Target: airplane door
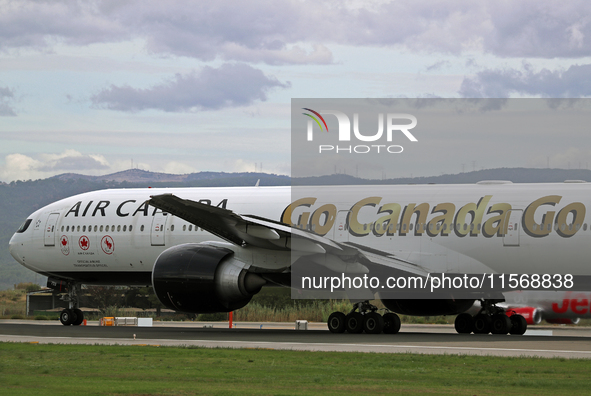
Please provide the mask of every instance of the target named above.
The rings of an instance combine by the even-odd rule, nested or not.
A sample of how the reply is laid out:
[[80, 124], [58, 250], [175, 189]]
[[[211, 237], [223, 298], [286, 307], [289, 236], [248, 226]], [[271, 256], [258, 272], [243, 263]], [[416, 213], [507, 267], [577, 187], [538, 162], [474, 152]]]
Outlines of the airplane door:
[[59, 213], [53, 213], [48, 216], [45, 227], [44, 236], [44, 246], [55, 246], [55, 228], [57, 221], [59, 217]]
[[503, 246], [520, 246], [520, 235], [521, 221], [523, 210], [510, 210], [508, 213], [508, 219], [507, 230], [503, 238]]
[[151, 232], [151, 246], [165, 246], [165, 235], [167, 215], [166, 213], [158, 212], [153, 217]]
[[349, 232], [347, 218], [351, 211], [349, 210], [343, 210], [338, 212], [335, 221], [333, 229], [333, 240], [337, 242], [345, 242], [349, 241]]

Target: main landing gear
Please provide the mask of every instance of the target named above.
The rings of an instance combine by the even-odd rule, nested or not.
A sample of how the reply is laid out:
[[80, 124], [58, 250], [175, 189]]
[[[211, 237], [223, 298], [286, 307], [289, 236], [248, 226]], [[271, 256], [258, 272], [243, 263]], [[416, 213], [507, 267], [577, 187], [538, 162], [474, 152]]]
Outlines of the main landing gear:
[[364, 331], [369, 334], [377, 334], [381, 333], [390, 334], [394, 334], [399, 332], [401, 325], [400, 318], [395, 313], [387, 312], [383, 316], [378, 313], [378, 308], [367, 301], [363, 301], [354, 304], [352, 311], [346, 315], [341, 312], [335, 312], [330, 315], [328, 319], [328, 327], [330, 332], [335, 333], [342, 333], [346, 331], [349, 333], [360, 333]]
[[481, 309], [479, 313], [474, 316], [467, 313], [463, 313], [457, 316], [454, 324], [457, 332], [461, 334], [468, 334], [472, 333], [479, 334], [502, 334], [523, 335], [527, 329], [527, 322], [523, 316], [515, 314], [507, 316], [504, 309], [498, 307], [494, 304], [501, 301], [495, 300], [481, 300]]
[[67, 294], [62, 297], [62, 300], [68, 302], [69, 308], [63, 310], [60, 314], [60, 321], [64, 326], [72, 325], [77, 326], [83, 323], [84, 319], [83, 312], [79, 309], [78, 294], [80, 289], [80, 285], [74, 284], [70, 284], [67, 288]]

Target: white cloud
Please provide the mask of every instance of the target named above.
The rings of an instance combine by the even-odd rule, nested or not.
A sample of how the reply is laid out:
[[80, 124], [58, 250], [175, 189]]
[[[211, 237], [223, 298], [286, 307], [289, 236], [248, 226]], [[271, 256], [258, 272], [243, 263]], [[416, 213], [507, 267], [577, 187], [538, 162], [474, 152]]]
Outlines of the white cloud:
[[1, 179], [5, 181], [35, 179], [41, 177], [37, 170], [43, 163], [25, 155], [19, 154], [11, 154], [5, 157], [5, 165], [0, 167], [0, 171]]
[[74, 150], [69, 149], [59, 154], [41, 154], [36, 158], [18, 153], [10, 154], [5, 157], [4, 165], [0, 167], [0, 179], [5, 181], [35, 179], [48, 177], [56, 174], [69, 172], [87, 174], [100, 173], [104, 173], [111, 168], [105, 158], [99, 155], [85, 155]]
[[220, 109], [226, 107], [246, 106], [256, 101], [266, 101], [267, 93], [271, 88], [290, 86], [280, 82], [276, 78], [266, 76], [262, 71], [245, 64], [224, 64], [217, 68], [206, 66], [199, 71], [186, 75], [176, 74], [173, 79], [148, 89], [136, 89], [129, 86], [111, 86], [94, 95], [91, 99], [95, 106], [120, 111], [136, 111], [148, 109], [156, 109], [171, 112], [184, 112], [188, 111]]
[[529, 64], [524, 64], [523, 70], [509, 69], [486, 69], [477, 73], [473, 78], [464, 78], [459, 93], [464, 97], [476, 98], [480, 97], [491, 98], [505, 98], [515, 94], [533, 96], [564, 98], [591, 97], [591, 64], [579, 65], [574, 65], [565, 70], [553, 70], [543, 69], [536, 72]]
[[13, 108], [12, 103], [14, 99], [14, 91], [7, 87], [0, 87], [0, 116], [16, 116], [16, 112]]
[[188, 165], [177, 161], [171, 161], [165, 165], [163, 169], [164, 173], [175, 174], [187, 174], [197, 172], [197, 170], [191, 166]]
[[531, 167], [542, 168], [550, 167], [551, 168], [574, 169], [590, 169], [591, 150], [572, 147], [571, 148], [565, 149], [555, 153], [547, 154], [549, 155], [536, 154], [530, 155], [527, 161], [527, 166]]
[[[116, 42], [141, 38], [145, 40], [147, 50], [155, 54], [185, 56], [207, 61], [222, 59], [274, 64], [331, 63], [330, 43], [360, 46], [402, 46], [414, 51], [428, 51], [454, 53], [476, 50], [511, 57], [582, 57], [591, 53], [590, 24], [591, 4], [582, 0], [559, 3], [552, 1], [528, 0], [519, 2], [492, 0], [482, 2], [414, 0], [380, 2], [363, 8], [358, 1], [335, 2], [254, 0], [247, 2], [237, 0], [197, 3], [182, 0], [113, 2], [109, 0], [89, 2], [53, 1], [49, 2], [18, 1], [3, 0], [0, 4], [0, 48], [7, 50], [15, 48], [51, 48], [56, 41], [74, 45], [104, 42]], [[303, 42], [317, 46], [310, 52], [304, 51], [296, 44]]]

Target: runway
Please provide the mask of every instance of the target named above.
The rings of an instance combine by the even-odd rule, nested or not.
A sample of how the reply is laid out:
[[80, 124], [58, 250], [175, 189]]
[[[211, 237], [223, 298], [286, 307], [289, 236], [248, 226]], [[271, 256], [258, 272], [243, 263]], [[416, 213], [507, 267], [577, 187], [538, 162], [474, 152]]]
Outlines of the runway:
[[64, 326], [55, 322], [43, 322], [0, 320], [0, 341], [66, 344], [81, 344], [163, 346], [186, 346], [240, 348], [346, 352], [449, 354], [579, 358], [591, 358], [591, 328], [572, 328], [568, 327], [544, 328], [542, 333], [551, 335], [514, 336], [484, 335], [461, 335], [454, 332], [452, 325], [403, 325], [401, 332], [395, 335], [343, 334], [333, 334], [325, 330], [325, 324], [311, 324], [308, 330], [293, 330], [294, 323], [258, 324], [239, 322], [237, 328], [227, 329], [227, 323], [156, 322], [154, 327], [99, 327], [95, 322], [85, 326]]

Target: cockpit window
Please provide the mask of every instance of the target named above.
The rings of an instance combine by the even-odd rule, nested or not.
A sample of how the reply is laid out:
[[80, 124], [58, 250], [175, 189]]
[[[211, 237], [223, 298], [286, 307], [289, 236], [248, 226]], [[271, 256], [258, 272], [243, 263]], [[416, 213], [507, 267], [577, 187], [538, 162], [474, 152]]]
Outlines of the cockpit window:
[[19, 228], [17, 231], [17, 233], [21, 233], [25, 232], [28, 228], [32, 221], [32, 219], [27, 219]]

